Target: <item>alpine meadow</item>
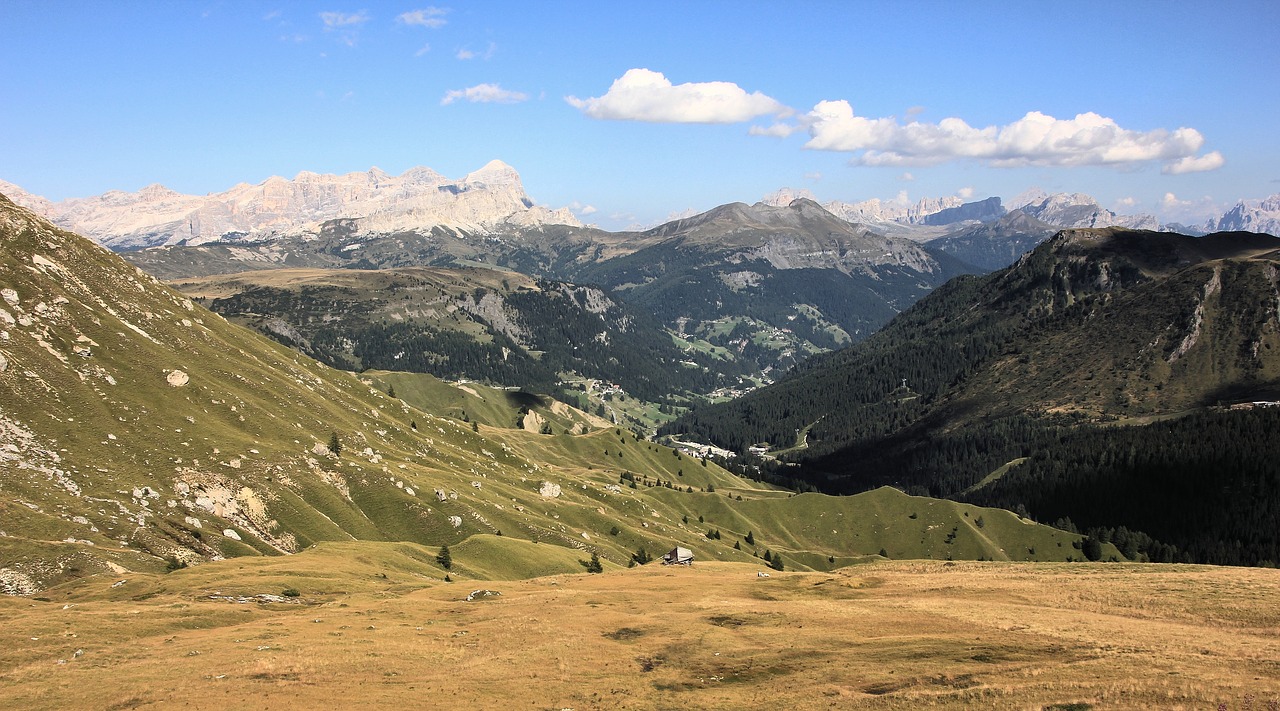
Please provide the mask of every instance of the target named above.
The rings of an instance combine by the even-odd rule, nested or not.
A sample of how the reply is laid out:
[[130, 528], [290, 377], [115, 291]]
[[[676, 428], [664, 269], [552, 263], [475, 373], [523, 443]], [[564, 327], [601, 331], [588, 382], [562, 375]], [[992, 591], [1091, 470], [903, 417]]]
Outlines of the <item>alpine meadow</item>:
[[725, 2], [635, 6], [483, 0], [461, 4], [101, 4], [10, 1], [0, 66], [11, 67], [0, 112], [0, 709], [354, 708], [541, 709], [1276, 709], [1280, 704], [1280, 145], [1271, 129], [1280, 98], [1256, 80], [1279, 62], [1280, 7], [1251, 0], [1216, 5], [820, 2], [771, 7]]

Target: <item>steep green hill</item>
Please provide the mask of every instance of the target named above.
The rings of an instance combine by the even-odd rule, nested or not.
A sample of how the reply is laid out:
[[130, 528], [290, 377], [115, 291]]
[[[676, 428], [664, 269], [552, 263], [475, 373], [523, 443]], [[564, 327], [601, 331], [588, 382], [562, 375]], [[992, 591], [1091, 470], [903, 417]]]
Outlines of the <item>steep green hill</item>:
[[[518, 576], [558, 570], [595, 552], [610, 565], [623, 565], [640, 547], [654, 555], [679, 542], [706, 558], [754, 562], [751, 550], [734, 549], [730, 539], [705, 537], [706, 527], [762, 526], [754, 535], [796, 567], [813, 567], [874, 552], [858, 538], [803, 535], [765, 529], [786, 516], [767, 512], [790, 504], [783, 493], [616, 428], [596, 428], [585, 434], [544, 433], [459, 419], [429, 391], [387, 373], [355, 374], [337, 371], [209, 312], [106, 251], [0, 199], [0, 574], [4, 592], [25, 593], [86, 576], [172, 568], [224, 557], [287, 554], [325, 541], [380, 541], [457, 547], [461, 576]], [[1067, 543], [1079, 537], [1028, 525], [997, 546], [1015, 552], [1037, 535]], [[926, 548], [921, 544], [885, 545], [891, 551], [945, 557], [943, 548]], [[825, 496], [805, 510], [845, 510], [850, 501]], [[533, 543], [558, 547], [555, 554], [524, 559]], [[1035, 557], [1066, 559], [1037, 542]], [[406, 401], [386, 393], [396, 383], [406, 388]]]
[[[804, 477], [828, 490], [855, 491], [890, 483], [945, 495], [1025, 508], [1045, 521], [1065, 514], [1081, 525], [1139, 527], [1215, 563], [1274, 561], [1280, 551], [1275, 534], [1245, 535], [1230, 520], [1272, 522], [1279, 490], [1274, 477], [1275, 431], [1252, 423], [1274, 421], [1276, 413], [1247, 403], [1280, 400], [1280, 297], [1276, 237], [1230, 232], [1202, 238], [1113, 230], [1067, 230], [995, 275], [957, 279], [926, 297], [865, 343], [809, 361], [786, 381], [736, 401], [695, 411], [666, 430], [694, 434], [738, 450], [762, 441], [783, 449], [804, 441], [785, 456], [803, 464]], [[1211, 406], [1234, 404], [1248, 409], [1221, 412], [1196, 421], [1203, 455], [1167, 462], [1158, 453], [1179, 450], [1191, 428], [1176, 432], [1160, 422]], [[1225, 470], [1248, 495], [1219, 498], [1202, 491]], [[1013, 467], [991, 488], [977, 486], [988, 474], [1021, 457], [1045, 464]], [[1117, 503], [1108, 499], [1096, 473], [1104, 470], [1129, 493]], [[1215, 540], [1230, 535], [1237, 552], [1218, 555]], [[1033, 492], [1054, 481], [1057, 503]], [[1181, 491], [1175, 496], [1134, 497], [1134, 491]], [[1145, 425], [1141, 433], [1115, 425]]]

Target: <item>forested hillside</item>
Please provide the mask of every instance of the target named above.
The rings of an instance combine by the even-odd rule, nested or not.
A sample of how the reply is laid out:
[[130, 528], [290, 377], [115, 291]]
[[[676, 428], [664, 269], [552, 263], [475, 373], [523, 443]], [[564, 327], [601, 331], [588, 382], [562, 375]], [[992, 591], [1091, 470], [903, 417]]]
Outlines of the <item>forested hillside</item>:
[[703, 393], [737, 379], [734, 363], [700, 352], [686, 353], [652, 317], [593, 288], [486, 269], [407, 268], [390, 270], [290, 271], [257, 272], [179, 282], [177, 286], [220, 314], [256, 329], [333, 366], [351, 370], [376, 369], [421, 372], [452, 380], [469, 379], [554, 393], [567, 380], [595, 379], [618, 384], [623, 390], [645, 400], [660, 401]]
[[[1280, 332], [1276, 250], [1280, 239], [1238, 232], [1199, 238], [1113, 230], [1064, 232], [1005, 270], [986, 277], [959, 278], [935, 291], [865, 343], [811, 360], [782, 382], [734, 402], [698, 409], [662, 431], [704, 438], [737, 450], [765, 442], [800, 466], [801, 477], [829, 491], [853, 492], [892, 482], [911, 490], [1023, 508], [1045, 521], [1067, 516], [1083, 525], [1140, 528], [1204, 561], [1253, 563], [1275, 559], [1275, 539], [1249, 534], [1235, 522], [1278, 521], [1276, 458], [1252, 453], [1280, 451], [1262, 421], [1275, 423], [1273, 412], [1221, 409], [1185, 418], [1209, 406], [1280, 400]], [[1217, 486], [1248, 495], [1219, 495]], [[1219, 471], [1233, 472], [1229, 486]]]

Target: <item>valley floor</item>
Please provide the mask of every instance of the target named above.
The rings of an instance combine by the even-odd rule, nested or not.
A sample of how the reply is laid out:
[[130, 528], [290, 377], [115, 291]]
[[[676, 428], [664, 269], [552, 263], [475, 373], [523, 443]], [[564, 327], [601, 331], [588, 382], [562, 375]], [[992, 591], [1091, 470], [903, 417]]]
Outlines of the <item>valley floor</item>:
[[[234, 559], [158, 576], [132, 576], [128, 583], [96, 577], [46, 599], [0, 598], [0, 708], [213, 708], [420, 707], [482, 709], [832, 708], [911, 709], [928, 706], [1033, 709], [1188, 708], [1275, 709], [1280, 696], [1280, 570], [1165, 565], [884, 562], [820, 573], [775, 573], [765, 579], [751, 565], [706, 562], [679, 569], [658, 566], [503, 582], [441, 581], [401, 568], [379, 569], [373, 543], [367, 553], [326, 561], [324, 548], [283, 559]], [[295, 604], [211, 599], [211, 595], [279, 594], [291, 580], [301, 581]], [[468, 603], [464, 598], [476, 588], [502, 593]]]

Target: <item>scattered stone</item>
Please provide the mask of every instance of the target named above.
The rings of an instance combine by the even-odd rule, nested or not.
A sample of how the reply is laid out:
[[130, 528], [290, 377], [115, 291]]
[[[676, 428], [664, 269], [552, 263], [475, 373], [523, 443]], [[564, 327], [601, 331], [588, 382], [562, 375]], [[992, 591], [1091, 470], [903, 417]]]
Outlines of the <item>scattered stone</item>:
[[183, 387], [187, 385], [189, 381], [189, 376], [184, 372], [180, 370], [173, 370], [168, 373], [166, 380], [171, 387]]
[[458, 516], [450, 516], [448, 519], [449, 523], [455, 528], [460, 528], [462, 524], [462, 519]]
[[546, 498], [557, 498], [562, 494], [560, 485], [555, 483], [544, 481], [542, 483], [539, 491], [540, 495]]
[[222, 532], [224, 537], [234, 540], [238, 541], [242, 540], [241, 536], [233, 529], [226, 529]]
[[484, 598], [500, 596], [500, 592], [483, 589], [479, 589], [471, 592], [465, 599], [465, 601], [469, 602]]
[[9, 568], [0, 568], [0, 593], [13, 596], [30, 595], [39, 591], [39, 585], [25, 574]]

